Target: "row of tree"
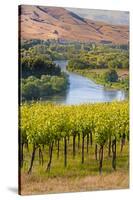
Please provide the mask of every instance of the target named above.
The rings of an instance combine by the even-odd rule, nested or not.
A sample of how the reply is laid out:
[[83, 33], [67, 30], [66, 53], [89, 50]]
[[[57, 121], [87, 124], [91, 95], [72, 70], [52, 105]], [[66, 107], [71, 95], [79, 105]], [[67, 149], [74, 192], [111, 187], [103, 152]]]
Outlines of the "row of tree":
[[21, 82], [21, 95], [22, 101], [27, 100], [39, 100], [51, 95], [52, 97], [52, 95], [60, 93], [66, 90], [69, 84], [68, 83], [68, 78], [66, 74], [62, 74], [61, 76], [54, 76], [46, 75], [42, 75], [41, 78], [37, 78], [34, 76], [30, 76], [26, 79], [22, 79]]
[[42, 74], [43, 75], [55, 75], [60, 76], [61, 74], [61, 70], [58, 66], [45, 56], [41, 55], [37, 55], [35, 56], [31, 54], [31, 55], [23, 57], [20, 60], [20, 70], [21, 76], [22, 78], [26, 78], [30, 76], [34, 76], [40, 78]]
[[[124, 58], [128, 52], [128, 45], [108, 45], [91, 43], [75, 42], [66, 42], [54, 41], [50, 40], [46, 41], [30, 40], [32, 41], [28, 41], [22, 42], [21, 49], [21, 53], [28, 54], [31, 52], [36, 55], [41, 55], [39, 54], [50, 56], [51, 59], [54, 60], [70, 59], [77, 58], [78, 55], [82, 54], [81, 57], [82, 59], [84, 56], [84, 61], [86, 56], [91, 55], [93, 52], [93, 55], [91, 63], [92, 65], [92, 61], [95, 59], [95, 60], [94, 64], [98, 64], [100, 68], [100, 64], [105, 64], [105, 68], [110, 58], [110, 60], [112, 60], [117, 56], [115, 55], [121, 54], [121, 56], [118, 60], [117, 58], [117, 64], [119, 64], [121, 68], [122, 66], [123, 68], [122, 63], [125, 60]], [[94, 53], [96, 55], [98, 52], [99, 56], [98, 58], [95, 58]], [[106, 60], [105, 57], [107, 57], [108, 58]], [[125, 69], [125, 67], [124, 63], [123, 63], [124, 67]], [[108, 57], [107, 56], [107, 54], [109, 54]], [[122, 62], [121, 61], [120, 59], [122, 59]]]
[[82, 52], [82, 54], [77, 55], [77, 57], [70, 60], [68, 64], [68, 69], [72, 70], [83, 69], [101, 69], [105, 68], [112, 69], [128, 69], [129, 67], [129, 61], [128, 54], [124, 52], [110, 53], [106, 52], [106, 53], [101, 52], [93, 53], [95, 52], [88, 53]]

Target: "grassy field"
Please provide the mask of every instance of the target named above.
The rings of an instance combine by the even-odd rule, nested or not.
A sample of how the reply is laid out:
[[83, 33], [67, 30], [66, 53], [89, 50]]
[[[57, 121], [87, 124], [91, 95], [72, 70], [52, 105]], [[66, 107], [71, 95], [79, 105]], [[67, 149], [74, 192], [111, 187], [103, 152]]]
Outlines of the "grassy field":
[[75, 192], [92, 191], [99, 190], [118, 189], [124, 189], [129, 187], [129, 182], [128, 173], [124, 171], [117, 172], [117, 171], [111, 173], [107, 175], [93, 175], [95, 176], [90, 175], [83, 177], [76, 177], [72, 178], [68, 177], [62, 177], [50, 178], [50, 177], [46, 179], [42, 178], [38, 178], [34, 175], [27, 176], [26, 174], [23, 174], [22, 179], [22, 195], [41, 194], [69, 192]]
[[109, 189], [115, 189], [128, 188], [129, 184], [128, 167], [129, 163], [128, 158], [128, 148], [129, 146], [127, 142], [125, 146], [121, 155], [120, 150], [120, 144], [117, 144], [117, 167], [115, 172], [111, 166], [112, 158], [108, 156], [108, 150], [105, 145], [104, 152], [103, 170], [102, 175], [99, 175], [98, 169], [98, 165], [99, 161], [96, 161], [94, 155], [94, 149], [93, 145], [89, 146], [89, 150], [88, 154], [85, 147], [85, 163], [81, 165], [81, 147], [79, 151], [76, 145], [76, 155], [74, 159], [72, 153], [72, 141], [70, 141], [68, 147], [68, 164], [66, 168], [64, 168], [63, 145], [61, 145], [59, 160], [57, 157], [57, 148], [55, 144], [53, 154], [51, 170], [50, 172], [46, 172], [46, 169], [48, 161], [48, 147], [43, 147], [46, 149], [43, 153], [44, 163], [43, 165], [39, 165], [39, 158], [37, 150], [33, 168], [32, 173], [28, 175], [27, 173], [30, 161], [31, 150], [31, 146], [29, 146], [29, 153], [25, 147], [24, 152], [24, 165], [21, 171], [21, 194], [25, 195], [30, 194], [52, 193], [65, 192], [73, 192], [98, 190]]

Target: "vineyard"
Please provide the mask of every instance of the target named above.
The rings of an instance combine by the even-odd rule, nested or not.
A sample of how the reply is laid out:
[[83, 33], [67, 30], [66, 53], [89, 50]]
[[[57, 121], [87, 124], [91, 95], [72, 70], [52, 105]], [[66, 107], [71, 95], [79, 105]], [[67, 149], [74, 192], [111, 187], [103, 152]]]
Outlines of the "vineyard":
[[[129, 143], [129, 119], [128, 102], [122, 101], [124, 102], [101, 103], [93, 104], [71, 105], [70, 106], [50, 104], [37, 102], [36, 103], [22, 104], [20, 107], [20, 151], [20, 165], [22, 169], [25, 165], [26, 155], [28, 151], [27, 172], [30, 175], [34, 167], [34, 164], [44, 166], [44, 172], [49, 174], [52, 170], [52, 161], [54, 164], [53, 157], [54, 153], [54, 160], [56, 155], [56, 162], [64, 165], [64, 168], [67, 168], [68, 164], [71, 166], [70, 158], [77, 161], [74, 163], [80, 162], [81, 165], [85, 165], [85, 163], [90, 156], [97, 162], [96, 169], [101, 174], [103, 170], [103, 164], [105, 156], [111, 159], [110, 165], [107, 166], [115, 171], [117, 168], [117, 153], [119, 148], [119, 154], [122, 155], [125, 143]], [[64, 163], [60, 163], [60, 157], [62, 162]], [[75, 168], [76, 171], [76, 165]]]

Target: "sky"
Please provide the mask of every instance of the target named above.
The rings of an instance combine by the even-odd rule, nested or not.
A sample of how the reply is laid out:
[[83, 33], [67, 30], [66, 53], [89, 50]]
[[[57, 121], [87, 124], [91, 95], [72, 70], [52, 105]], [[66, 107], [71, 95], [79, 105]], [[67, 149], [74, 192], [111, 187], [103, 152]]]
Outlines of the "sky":
[[127, 11], [118, 11], [104, 10], [88, 9], [72, 8], [67, 8], [67, 10], [71, 11], [77, 14], [82, 17], [93, 20], [98, 21], [102, 21], [108, 23], [113, 24], [128, 25], [129, 23], [129, 12]]

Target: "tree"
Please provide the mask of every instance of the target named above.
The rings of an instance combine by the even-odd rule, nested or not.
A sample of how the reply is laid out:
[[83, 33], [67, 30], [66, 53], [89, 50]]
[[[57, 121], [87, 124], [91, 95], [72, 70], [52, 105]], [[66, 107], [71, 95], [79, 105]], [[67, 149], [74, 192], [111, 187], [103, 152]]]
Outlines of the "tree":
[[34, 83], [30, 82], [29, 82], [23, 86], [22, 89], [22, 95], [24, 99], [30, 100], [34, 99], [38, 99], [40, 95], [39, 94], [39, 89]]
[[98, 57], [97, 60], [97, 64], [100, 68], [104, 68], [107, 67], [106, 64], [104, 57]]
[[118, 62], [116, 60], [112, 60], [108, 62], [108, 68], [110, 69], [114, 69], [118, 68]]
[[89, 64], [88, 62], [80, 58], [75, 58], [77, 59], [71, 59], [68, 63], [68, 67], [67, 65], [68, 69], [84, 69], [88, 68]]
[[23, 78], [27, 78], [29, 76], [34, 76], [40, 78], [42, 74], [43, 75], [61, 75], [61, 70], [59, 66], [55, 66], [57, 65], [54, 63], [49, 59], [42, 55], [38, 55], [36, 56], [30, 55], [30, 57], [28, 57], [28, 56], [21, 59], [21, 66], [20, 64], [21, 70], [20, 68], [21, 75]]
[[129, 68], [129, 59], [124, 59], [126, 60], [123, 60], [122, 64], [122, 68]]
[[103, 77], [106, 82], [117, 82], [118, 80], [118, 76], [117, 72], [113, 69], [112, 69], [108, 70], [108, 71], [104, 73]]

